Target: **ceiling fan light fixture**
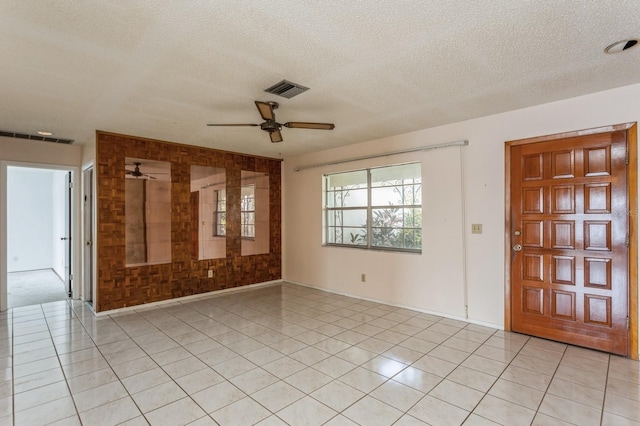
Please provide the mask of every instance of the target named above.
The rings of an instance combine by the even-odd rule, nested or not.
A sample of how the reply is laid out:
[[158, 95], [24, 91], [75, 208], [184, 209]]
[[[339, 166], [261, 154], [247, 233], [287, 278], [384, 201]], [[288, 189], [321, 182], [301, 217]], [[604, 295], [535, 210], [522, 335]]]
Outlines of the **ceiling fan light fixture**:
[[608, 54], [613, 54], [622, 52], [631, 48], [638, 44], [638, 39], [632, 38], [634, 39], [627, 39], [618, 41], [608, 46], [603, 51]]

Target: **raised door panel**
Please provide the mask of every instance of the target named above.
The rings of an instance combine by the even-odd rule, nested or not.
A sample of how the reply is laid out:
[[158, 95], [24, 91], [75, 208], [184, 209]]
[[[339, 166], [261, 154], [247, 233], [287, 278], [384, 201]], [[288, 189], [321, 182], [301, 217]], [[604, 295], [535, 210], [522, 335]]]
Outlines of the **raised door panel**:
[[611, 214], [611, 184], [607, 182], [608, 183], [594, 183], [585, 185], [585, 198], [584, 202], [585, 208], [585, 213], [590, 214]]
[[532, 287], [523, 287], [522, 300], [522, 310], [529, 314], [544, 315], [544, 292], [542, 288]]
[[535, 248], [542, 248], [544, 244], [544, 222], [540, 220], [536, 221], [524, 221], [522, 229], [522, 243], [524, 247]]
[[584, 221], [584, 232], [585, 250], [604, 251], [611, 251], [611, 221]]
[[552, 267], [551, 282], [555, 284], [571, 285], [575, 285], [576, 269], [576, 260], [574, 256], [568, 256], [554, 255], [551, 263]]
[[608, 146], [601, 147], [585, 148], [584, 153], [584, 164], [585, 176], [591, 177], [596, 176], [607, 176], [611, 175], [611, 147]]
[[574, 292], [570, 292], [557, 290], [551, 290], [551, 317], [564, 320], [572, 321], [576, 321], [576, 296]]
[[574, 150], [567, 150], [565, 151], [556, 151], [551, 153], [552, 162], [551, 163], [551, 177], [554, 179], [563, 179], [575, 177], [575, 154]]
[[523, 189], [523, 194], [522, 198], [523, 202], [523, 214], [540, 214], [544, 213], [544, 187], [527, 187]]
[[590, 287], [606, 289], [611, 289], [612, 271], [612, 259], [586, 257], [584, 261], [585, 278], [584, 283], [585, 287]]
[[543, 175], [544, 171], [543, 166], [543, 155], [539, 153], [538, 154], [532, 155], [522, 156], [522, 180], [524, 181], [539, 180], [543, 179]]

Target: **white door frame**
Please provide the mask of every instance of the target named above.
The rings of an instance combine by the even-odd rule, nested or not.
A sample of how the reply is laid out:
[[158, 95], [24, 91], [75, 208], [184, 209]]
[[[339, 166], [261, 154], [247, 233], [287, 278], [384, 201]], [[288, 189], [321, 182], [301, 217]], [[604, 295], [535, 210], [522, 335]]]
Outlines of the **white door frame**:
[[[89, 300], [89, 295], [85, 283], [89, 282], [92, 287], [91, 292], [91, 307], [94, 307], [96, 303], [96, 289], [97, 275], [96, 271], [97, 259], [97, 252], [95, 244], [97, 239], [96, 220], [96, 188], [95, 169], [93, 161], [82, 166], [82, 182], [80, 194], [81, 204], [80, 202], [81, 213], [78, 222], [81, 223], [82, 233], [80, 236], [80, 240], [82, 263], [82, 281], [81, 300], [85, 301]], [[93, 177], [90, 190], [92, 195], [91, 206], [91, 210], [87, 211], [83, 197], [89, 184], [85, 179], [85, 172], [93, 170]], [[85, 222], [87, 213], [90, 216], [92, 235], [85, 235]], [[86, 260], [85, 244], [90, 240], [92, 245], [90, 263]], [[92, 264], [91, 271], [87, 271], [85, 265]]]
[[82, 192], [77, 190], [79, 168], [74, 166], [51, 164], [34, 163], [2, 160], [0, 163], [0, 311], [7, 310], [7, 280], [8, 276], [7, 253], [7, 231], [8, 227], [7, 218], [7, 196], [8, 192], [7, 183], [7, 171], [8, 167], [15, 167], [34, 168], [54, 170], [59, 170], [71, 172], [71, 180], [74, 186], [74, 191], [72, 191], [71, 206], [71, 214], [72, 226], [71, 233], [72, 237], [71, 246], [71, 256], [72, 268], [71, 273], [74, 278], [72, 281], [73, 298], [79, 298], [80, 294], [80, 269], [79, 246], [80, 241], [79, 210], [79, 194]]

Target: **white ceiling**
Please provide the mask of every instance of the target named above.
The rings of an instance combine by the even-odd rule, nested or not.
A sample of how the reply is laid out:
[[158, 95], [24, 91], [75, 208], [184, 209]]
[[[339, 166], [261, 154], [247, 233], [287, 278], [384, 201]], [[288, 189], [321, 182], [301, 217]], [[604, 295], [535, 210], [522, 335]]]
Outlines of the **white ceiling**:
[[[559, 1], [521, 0], [457, 1], [429, 0], [386, 1], [228, 0], [73, 0], [45, 1], [1, 0], [0, 5], [0, 130], [30, 133], [48, 129], [60, 138], [76, 139], [76, 145], [92, 140], [96, 129], [272, 157], [284, 157], [384, 137], [640, 82], [640, 47], [617, 55], [604, 55], [604, 46], [621, 39], [640, 36], [640, 0]], [[277, 121], [315, 121], [336, 123], [335, 131], [283, 129], [284, 142], [272, 145], [267, 134], [256, 127], [205, 127], [206, 123], [261, 123], [254, 100], [278, 100]], [[284, 78], [312, 89], [290, 100], [262, 92]]]

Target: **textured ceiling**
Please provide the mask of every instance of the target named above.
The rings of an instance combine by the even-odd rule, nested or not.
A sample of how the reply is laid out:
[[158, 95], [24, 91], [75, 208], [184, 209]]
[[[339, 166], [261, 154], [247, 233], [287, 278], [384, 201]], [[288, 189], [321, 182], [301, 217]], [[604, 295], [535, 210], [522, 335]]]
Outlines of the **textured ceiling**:
[[[30, 133], [48, 129], [60, 138], [75, 139], [77, 144], [92, 140], [96, 129], [272, 157], [284, 157], [384, 137], [640, 82], [640, 47], [617, 55], [604, 55], [604, 46], [623, 38], [640, 37], [640, 1], [523, 1], [515, 0], [459, 1], [426, 0], [388, 1], [220, 0], [38, 1], [6, 0], [0, 1], [0, 130]], [[334, 131], [283, 129], [284, 142], [272, 145], [267, 134], [256, 127], [206, 127], [206, 123], [260, 123], [254, 100], [275, 100], [281, 103], [276, 113], [278, 121], [315, 121], [336, 123]], [[267, 94], [262, 90], [285, 78], [308, 87], [308, 91], [290, 100]]]

